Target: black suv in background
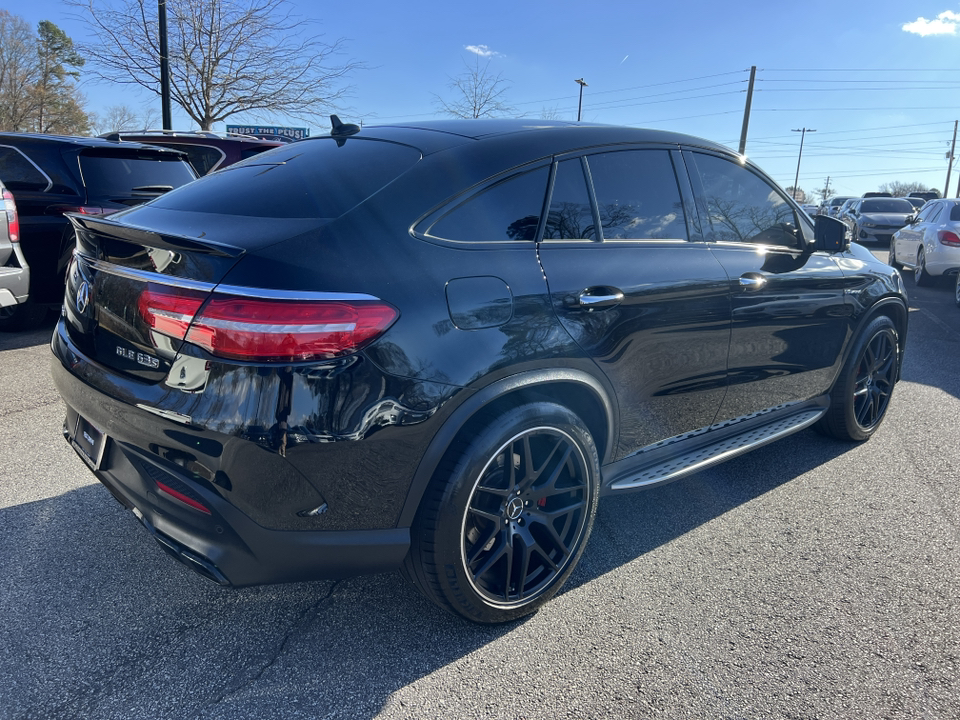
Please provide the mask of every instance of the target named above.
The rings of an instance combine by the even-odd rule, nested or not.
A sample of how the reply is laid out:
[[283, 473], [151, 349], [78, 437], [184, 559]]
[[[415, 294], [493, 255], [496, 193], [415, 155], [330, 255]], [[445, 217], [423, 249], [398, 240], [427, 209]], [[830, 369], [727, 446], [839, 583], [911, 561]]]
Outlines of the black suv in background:
[[[87, 215], [110, 213], [144, 202], [195, 179], [196, 175], [183, 153], [150, 145], [110, 141], [103, 139], [0, 132], [0, 178], [13, 195], [18, 209], [22, 251], [30, 268], [30, 302], [37, 304], [60, 304], [63, 298], [64, 272], [74, 246], [74, 231], [63, 213], [72, 212]], [[42, 318], [43, 314], [22, 304], [0, 319], [0, 329], [20, 329]]]
[[260, 139], [252, 136], [229, 133], [219, 133], [208, 131], [184, 131], [147, 130], [134, 132], [115, 132], [100, 136], [106, 139], [141, 142], [175, 149], [186, 153], [197, 174], [201, 176], [261, 153], [287, 144], [286, 142]]

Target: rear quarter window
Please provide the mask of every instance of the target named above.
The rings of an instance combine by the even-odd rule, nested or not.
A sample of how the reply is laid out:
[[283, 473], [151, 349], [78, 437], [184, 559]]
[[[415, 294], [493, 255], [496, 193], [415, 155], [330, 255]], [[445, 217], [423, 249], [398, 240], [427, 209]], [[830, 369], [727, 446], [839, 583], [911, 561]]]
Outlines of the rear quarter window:
[[507, 242], [535, 240], [543, 208], [549, 175], [549, 166], [543, 166], [534, 170], [509, 177], [496, 183], [458, 205], [435, 221], [426, 232], [430, 237], [461, 242]]
[[317, 138], [277, 149], [264, 157], [257, 155], [202, 178], [188, 186], [157, 199], [152, 206], [167, 209], [253, 217], [298, 218], [336, 218], [367, 199], [414, 165], [421, 157], [420, 151], [412, 147], [390, 142], [356, 138], [338, 142], [332, 138]]
[[8, 188], [12, 190], [46, 190], [50, 185], [50, 180], [29, 160], [17, 149], [9, 147], [0, 147], [0, 176]]

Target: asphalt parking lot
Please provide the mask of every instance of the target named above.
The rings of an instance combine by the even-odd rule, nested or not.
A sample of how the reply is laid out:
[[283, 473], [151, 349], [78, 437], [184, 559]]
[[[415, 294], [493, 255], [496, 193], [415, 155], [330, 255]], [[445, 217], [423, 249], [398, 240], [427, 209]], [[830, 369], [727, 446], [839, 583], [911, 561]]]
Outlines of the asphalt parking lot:
[[0, 718], [960, 718], [960, 372], [960, 311], [948, 285], [911, 289], [910, 334], [903, 375], [884, 427], [865, 445], [846, 445], [807, 431], [667, 487], [602, 501], [596, 527], [580, 566], [560, 595], [534, 616], [506, 627], [471, 626], [435, 608], [395, 574], [338, 581], [233, 590], [219, 588], [166, 557], [140, 526], [96, 481], [60, 436], [63, 408], [48, 376], [50, 326], [0, 339]]

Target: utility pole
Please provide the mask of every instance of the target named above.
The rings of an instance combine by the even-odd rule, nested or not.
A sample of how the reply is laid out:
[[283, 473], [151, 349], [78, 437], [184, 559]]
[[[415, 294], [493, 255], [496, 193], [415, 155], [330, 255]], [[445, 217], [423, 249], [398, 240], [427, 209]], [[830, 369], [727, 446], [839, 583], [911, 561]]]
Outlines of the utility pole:
[[950, 151], [948, 155], [948, 166], [945, 184], [944, 185], [944, 193], [948, 193], [949, 189], [952, 167], [954, 160], [954, 152], [956, 144], [957, 131], [958, 127], [958, 121], [955, 121], [953, 136], [953, 138]]
[[752, 97], [754, 88], [756, 72], [756, 66], [752, 66], [751, 68], [742, 128], [741, 136], [739, 146], [739, 154], [744, 156], [752, 101]]
[[172, 130], [170, 99], [169, 57], [168, 53], [167, 30], [166, 0], [158, 0], [160, 60], [161, 90], [162, 116], [163, 130]]
[[821, 193], [822, 195], [822, 201], [825, 202], [830, 196], [830, 176], [828, 176], [825, 181], [825, 185]]
[[583, 88], [589, 85], [582, 78], [574, 80], [580, 85], [578, 112], [577, 122], [580, 122], [581, 118]]
[[799, 150], [797, 167], [793, 189], [794, 197], [796, 199], [798, 187], [797, 186], [800, 166], [800, 162], [802, 155], [803, 144], [806, 132], [816, 132], [816, 129], [808, 129], [804, 127], [800, 129], [793, 129], [792, 131], [802, 133], [801, 138], [800, 150]]

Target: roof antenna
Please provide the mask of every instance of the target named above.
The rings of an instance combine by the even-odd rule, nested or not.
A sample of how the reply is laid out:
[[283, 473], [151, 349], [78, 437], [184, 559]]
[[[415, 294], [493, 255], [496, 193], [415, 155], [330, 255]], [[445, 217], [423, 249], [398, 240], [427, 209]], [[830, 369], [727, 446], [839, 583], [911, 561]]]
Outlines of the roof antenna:
[[347, 124], [342, 122], [336, 114], [330, 115], [332, 128], [330, 134], [333, 138], [338, 138], [338, 145], [342, 145], [342, 139], [360, 132], [360, 127], [355, 124]]

